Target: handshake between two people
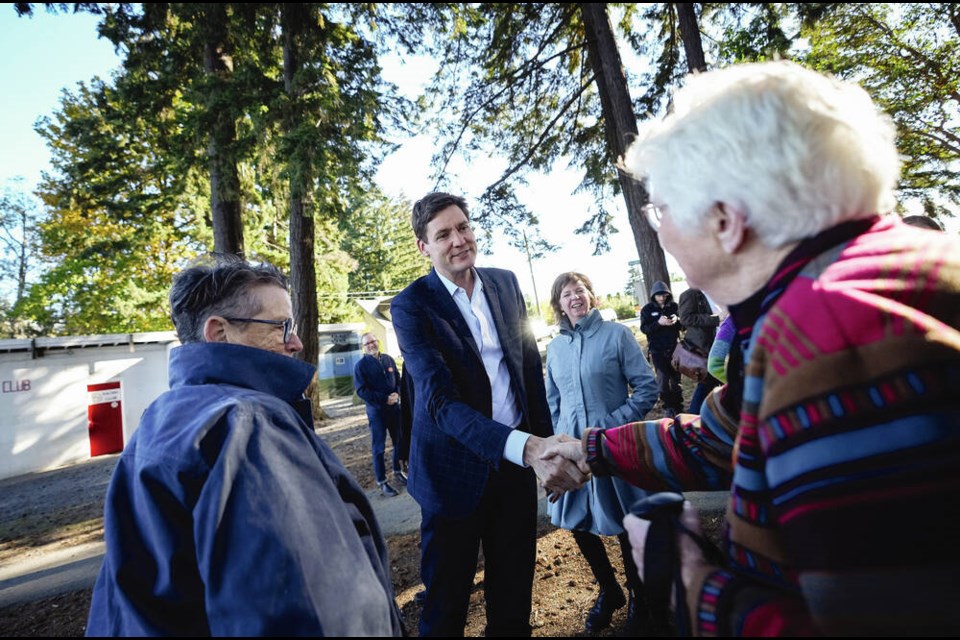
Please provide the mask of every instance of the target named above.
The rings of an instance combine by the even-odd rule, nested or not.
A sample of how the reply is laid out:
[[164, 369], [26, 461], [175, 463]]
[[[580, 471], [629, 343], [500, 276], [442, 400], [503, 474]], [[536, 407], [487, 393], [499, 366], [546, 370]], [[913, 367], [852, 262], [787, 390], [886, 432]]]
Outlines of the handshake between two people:
[[591, 473], [580, 441], [564, 434], [559, 434], [544, 438], [532, 435], [527, 440], [523, 454], [524, 462], [533, 468], [541, 485], [548, 493], [548, 501], [555, 502], [566, 492], [578, 489], [590, 479]]

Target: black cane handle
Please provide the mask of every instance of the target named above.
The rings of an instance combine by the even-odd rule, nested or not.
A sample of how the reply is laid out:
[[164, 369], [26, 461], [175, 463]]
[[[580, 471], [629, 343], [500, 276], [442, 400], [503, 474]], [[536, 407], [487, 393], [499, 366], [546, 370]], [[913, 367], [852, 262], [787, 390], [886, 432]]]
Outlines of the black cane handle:
[[632, 514], [645, 519], [652, 520], [656, 517], [667, 515], [679, 516], [682, 512], [684, 500], [683, 495], [675, 492], [660, 492], [649, 495], [634, 503], [630, 510]]
[[634, 504], [630, 510], [633, 515], [651, 521], [644, 547], [644, 580], [654, 622], [659, 630], [669, 629], [671, 591], [674, 597], [676, 610], [675, 624], [677, 636], [689, 636], [689, 619], [687, 612], [684, 587], [680, 575], [680, 562], [677, 538], [681, 526], [680, 517], [683, 508], [684, 498], [680, 493], [662, 492], [647, 496]]

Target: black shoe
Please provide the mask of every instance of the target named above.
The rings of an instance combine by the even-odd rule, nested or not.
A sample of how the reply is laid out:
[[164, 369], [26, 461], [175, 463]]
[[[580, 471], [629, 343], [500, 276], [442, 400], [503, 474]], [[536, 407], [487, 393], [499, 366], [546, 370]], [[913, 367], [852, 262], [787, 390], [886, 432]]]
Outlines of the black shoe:
[[676, 417], [677, 413], [678, 412], [674, 409], [670, 408], [666, 408], [665, 410], [664, 408], [664, 417], [667, 418], [672, 419]]
[[395, 481], [402, 486], [407, 486], [407, 478], [406, 474], [402, 471], [395, 471], [394, 474]]
[[386, 482], [382, 482], [384, 483], [379, 483], [379, 485], [382, 495], [386, 497], [394, 497], [400, 494]]
[[627, 602], [622, 592], [618, 586], [611, 589], [605, 589], [601, 588], [597, 598], [593, 606], [588, 613], [585, 624], [585, 629], [586, 633], [591, 634], [598, 632], [609, 626], [614, 612], [618, 609], [623, 607]]

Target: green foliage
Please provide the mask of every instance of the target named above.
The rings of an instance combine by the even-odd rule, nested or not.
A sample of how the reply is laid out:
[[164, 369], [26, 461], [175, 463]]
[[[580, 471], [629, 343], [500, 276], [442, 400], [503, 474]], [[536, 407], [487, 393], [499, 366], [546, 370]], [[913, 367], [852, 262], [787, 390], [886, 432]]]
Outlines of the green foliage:
[[365, 187], [372, 178], [371, 169], [392, 147], [382, 141], [379, 117], [389, 87], [380, 78], [374, 45], [361, 35], [351, 21], [356, 15], [369, 17], [366, 13], [350, 14], [349, 8], [308, 3], [301, 5], [286, 5], [292, 12], [285, 25], [296, 39], [295, 52], [301, 61], [292, 78], [288, 90], [275, 94], [270, 105], [283, 129], [282, 143], [278, 151], [284, 162], [283, 175], [294, 185], [291, 197], [310, 197], [323, 216], [341, 217], [345, 212], [347, 197], [351, 190]]
[[[559, 161], [581, 170], [581, 183], [570, 186], [596, 196], [581, 228], [601, 251], [613, 230], [608, 197], [620, 191], [593, 68], [588, 61], [581, 5], [553, 3], [238, 4], [176, 3], [80, 5], [76, 7], [103, 15], [100, 31], [124, 54], [124, 67], [113, 79], [96, 78], [62, 94], [59, 110], [36, 125], [52, 152], [53, 169], [38, 188], [45, 207], [21, 228], [37, 236], [6, 236], [30, 245], [15, 270], [15, 246], [6, 244], [5, 278], [18, 273], [17, 295], [3, 303], [6, 335], [37, 333], [97, 333], [170, 329], [165, 301], [170, 279], [190, 258], [213, 247], [210, 172], [214, 163], [236, 171], [224, 187], [240, 202], [247, 256], [290, 269], [288, 205], [300, 197], [315, 222], [315, 260], [321, 323], [358, 319], [359, 313], [345, 291], [397, 290], [429, 268], [416, 252], [407, 224], [408, 203], [391, 203], [369, 192], [373, 167], [392, 147], [382, 139], [385, 128], [433, 127], [441, 141], [435, 163], [444, 182], [453, 154], [505, 157], [506, 169], [482, 197], [475, 219], [487, 233], [497, 225], [534, 259], [550, 249], [536, 233], [540, 220], [514, 196], [528, 171], [548, 171]], [[943, 215], [942, 200], [960, 202], [958, 112], [960, 97], [960, 10], [956, 4], [696, 4], [711, 64], [791, 55], [814, 67], [860, 81], [897, 122], [904, 159], [903, 195], [920, 199], [929, 214]], [[647, 63], [626, 65], [640, 119], [663, 113], [670, 88], [681, 82], [687, 70], [674, 4], [609, 5], [619, 38]], [[380, 78], [378, 58], [391, 48], [437, 55], [442, 66], [427, 94], [433, 119], [425, 126]], [[285, 87], [280, 7], [289, 11], [301, 63]], [[220, 67], [212, 71], [203, 64], [205, 47], [212, 42]], [[12, 229], [16, 209], [5, 196], [3, 230]], [[43, 268], [37, 277], [20, 278], [20, 263]], [[21, 2], [17, 11], [32, 12], [31, 4]]]
[[803, 61], [815, 68], [858, 81], [894, 120], [898, 130], [898, 147], [905, 160], [900, 187], [902, 197], [920, 199], [928, 211], [949, 215], [948, 209], [934, 205], [937, 196], [960, 205], [960, 7], [955, 3], [917, 3], [885, 4], [851, 3], [839, 5], [823, 19], [803, 32], [810, 40], [810, 49]]
[[[482, 227], [532, 225], [532, 214], [517, 202], [495, 208], [502, 198], [502, 184], [517, 182], [526, 171], [548, 171], [559, 158], [585, 171], [581, 188], [605, 192], [617, 181], [605, 145], [599, 101], [590, 68], [586, 61], [583, 28], [577, 4], [492, 3], [476, 5], [455, 5], [450, 7], [443, 26], [458, 25], [435, 40], [432, 52], [442, 63], [435, 82], [428, 90], [438, 139], [444, 141], [434, 161], [443, 179], [454, 153], [461, 153], [469, 160], [473, 154], [494, 154], [507, 158], [508, 165], [499, 180], [488, 188], [475, 220]], [[606, 161], [587, 161], [599, 157]]]
[[[288, 4], [181, 4], [103, 5], [100, 30], [124, 55], [123, 69], [110, 81], [95, 79], [63, 94], [58, 112], [40, 121], [37, 128], [52, 150], [54, 171], [45, 177], [40, 191], [49, 213], [40, 228], [43, 257], [49, 266], [22, 306], [22, 313], [46, 333], [105, 333], [169, 328], [166, 294], [172, 276], [192, 257], [213, 248], [210, 171], [216, 165], [222, 169], [221, 196], [240, 200], [246, 256], [290, 270], [288, 209], [292, 194], [303, 199], [315, 221], [318, 296], [337, 295], [324, 301], [320, 322], [348, 320], [358, 312], [344, 296], [355, 261], [341, 249], [339, 225], [347, 219], [349, 195], [368, 187], [374, 162], [392, 148], [380, 139], [381, 128], [404, 104], [386, 97], [390, 89], [380, 80], [374, 43], [359, 34], [377, 15], [370, 5]], [[280, 6], [293, 10], [302, 61], [288, 92], [284, 84]], [[204, 49], [213, 42], [219, 67], [204, 66]]]
[[[641, 13], [634, 5], [610, 5], [623, 15], [612, 32], [609, 28], [608, 5], [545, 3], [484, 3], [448, 6], [434, 26], [438, 30], [430, 51], [442, 63], [436, 79], [427, 91], [439, 148], [434, 160], [440, 185], [452, 179], [448, 172], [453, 156], [460, 154], [468, 163], [473, 156], [498, 156], [508, 164], [499, 177], [485, 189], [474, 220], [488, 233], [496, 226], [510, 234], [519, 229], [535, 230], [539, 221], [530, 209], [510, 196], [529, 172], [545, 172], [562, 162], [582, 173], [579, 184], [571, 185], [571, 192], [589, 192], [594, 201], [575, 233], [589, 235], [597, 254], [609, 249], [608, 237], [615, 232], [608, 199], [627, 191], [626, 203], [644, 273], [666, 275], [664, 254], [637, 210], [647, 196], [637, 182], [623, 182], [614, 165], [626, 139], [637, 133], [631, 107], [644, 119], [662, 108], [667, 85], [678, 74], [679, 34], [672, 4], [655, 5]], [[620, 41], [632, 42], [646, 54], [662, 54], [661, 63], [653, 70], [623, 77], [620, 73]], [[662, 42], [649, 37], [655, 21], [663, 20], [670, 37]], [[642, 101], [631, 105], [629, 84], [641, 86]], [[514, 246], [520, 246], [524, 238], [513, 237]], [[543, 221], [551, 225], [550, 212], [545, 212]]]
[[185, 197], [194, 181], [177, 171], [177, 164], [166, 152], [170, 121], [136, 117], [115, 89], [96, 78], [90, 85], [79, 84], [75, 94], [64, 92], [59, 112], [38, 122], [37, 131], [47, 140], [56, 172], [46, 175], [38, 190], [49, 212], [40, 227], [43, 260], [50, 266], [31, 290], [22, 310], [47, 333], [99, 333], [171, 329], [165, 297], [172, 276], [201, 246], [194, 231], [196, 221]]
[[334, 323], [360, 321], [362, 314], [355, 304], [348, 297], [350, 273], [357, 267], [357, 261], [341, 248], [344, 242], [344, 234], [337, 226], [336, 221], [328, 219], [317, 220], [316, 233], [316, 262], [318, 309], [318, 322], [323, 323]]
[[528, 317], [533, 318], [538, 317], [549, 323], [553, 323], [557, 320], [553, 316], [553, 310], [550, 304], [549, 296], [545, 299], [540, 298], [539, 305], [539, 309], [535, 309], [536, 306], [533, 300], [529, 299], [529, 297], [525, 297], [525, 301]]
[[407, 201], [392, 202], [377, 191], [372, 191], [357, 198], [340, 229], [345, 235], [343, 250], [354, 258], [356, 267], [349, 273], [349, 290], [355, 294], [363, 293], [370, 297], [398, 291], [429, 271], [430, 263], [419, 254], [409, 220], [412, 204]]
[[[650, 63], [647, 70], [627, 70], [633, 77], [632, 83], [639, 87], [638, 97], [634, 101], [635, 110], [640, 120], [657, 117], [667, 109], [670, 88], [680, 85], [688, 70], [676, 12], [672, 3], [657, 3], [647, 5], [641, 10], [635, 7], [624, 10], [619, 26], [624, 38], [641, 60]], [[650, 37], [650, 33], [655, 33], [655, 37]]]
[[602, 306], [613, 309], [616, 313], [618, 318], [622, 320], [637, 317], [637, 311], [632, 295], [618, 294], [605, 296]]
[[722, 30], [723, 36], [716, 40], [715, 57], [719, 63], [752, 62], [788, 57], [799, 33], [799, 25], [795, 19], [796, 5], [784, 3], [720, 3], [704, 5], [703, 18], [711, 23], [714, 29]]
[[960, 204], [960, 134], [958, 130], [960, 111], [960, 7], [955, 3], [820, 3], [728, 4], [703, 4], [704, 15], [712, 29], [717, 32], [715, 52], [718, 62], [725, 63], [788, 57], [826, 73], [857, 81], [894, 120], [898, 130], [898, 146], [904, 162], [900, 187], [900, 200], [918, 200], [927, 214], [935, 216], [952, 215], [946, 203]]

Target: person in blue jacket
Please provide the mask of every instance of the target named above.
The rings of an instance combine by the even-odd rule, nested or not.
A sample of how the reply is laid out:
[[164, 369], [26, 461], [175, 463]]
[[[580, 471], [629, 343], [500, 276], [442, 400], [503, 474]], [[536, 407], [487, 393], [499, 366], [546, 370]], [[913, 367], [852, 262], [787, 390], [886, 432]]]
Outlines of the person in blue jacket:
[[393, 449], [392, 461], [394, 478], [399, 485], [407, 485], [407, 479], [401, 467], [399, 453], [400, 438], [401, 398], [400, 373], [394, 360], [389, 354], [380, 353], [378, 339], [371, 331], [361, 336], [361, 345], [365, 354], [354, 366], [354, 384], [357, 395], [365, 402], [370, 431], [374, 473], [378, 487], [383, 495], [389, 497], [397, 496], [398, 492], [387, 481], [384, 458], [387, 434], [389, 433]]
[[[622, 324], [604, 321], [596, 307], [597, 299], [590, 279], [577, 271], [559, 274], [552, 287], [551, 304], [561, 332], [547, 346], [546, 394], [555, 433], [582, 439], [584, 431], [590, 427], [606, 428], [642, 420], [657, 401], [658, 389], [654, 376], [632, 332]], [[626, 634], [642, 635], [647, 614], [644, 588], [632, 557], [631, 548], [622, 524], [624, 517], [633, 503], [646, 496], [645, 492], [618, 478], [593, 477], [582, 488], [564, 494], [547, 507], [553, 524], [571, 531], [578, 547], [590, 566], [599, 586], [599, 594], [585, 621], [585, 632], [593, 634], [609, 626], [614, 612], [628, 603]], [[630, 600], [624, 597], [601, 536], [618, 536]]]
[[309, 401], [302, 394], [314, 377], [315, 367], [292, 357], [303, 348], [294, 328], [286, 278], [271, 265], [251, 265], [239, 258], [219, 257], [214, 263], [192, 266], [175, 277], [170, 296], [172, 318], [182, 345], [172, 350], [169, 362], [170, 388], [149, 406], [114, 469], [104, 505], [105, 557], [93, 591], [86, 631], [87, 636], [398, 636], [406, 634], [393, 592], [386, 543], [365, 493], [315, 431]]

